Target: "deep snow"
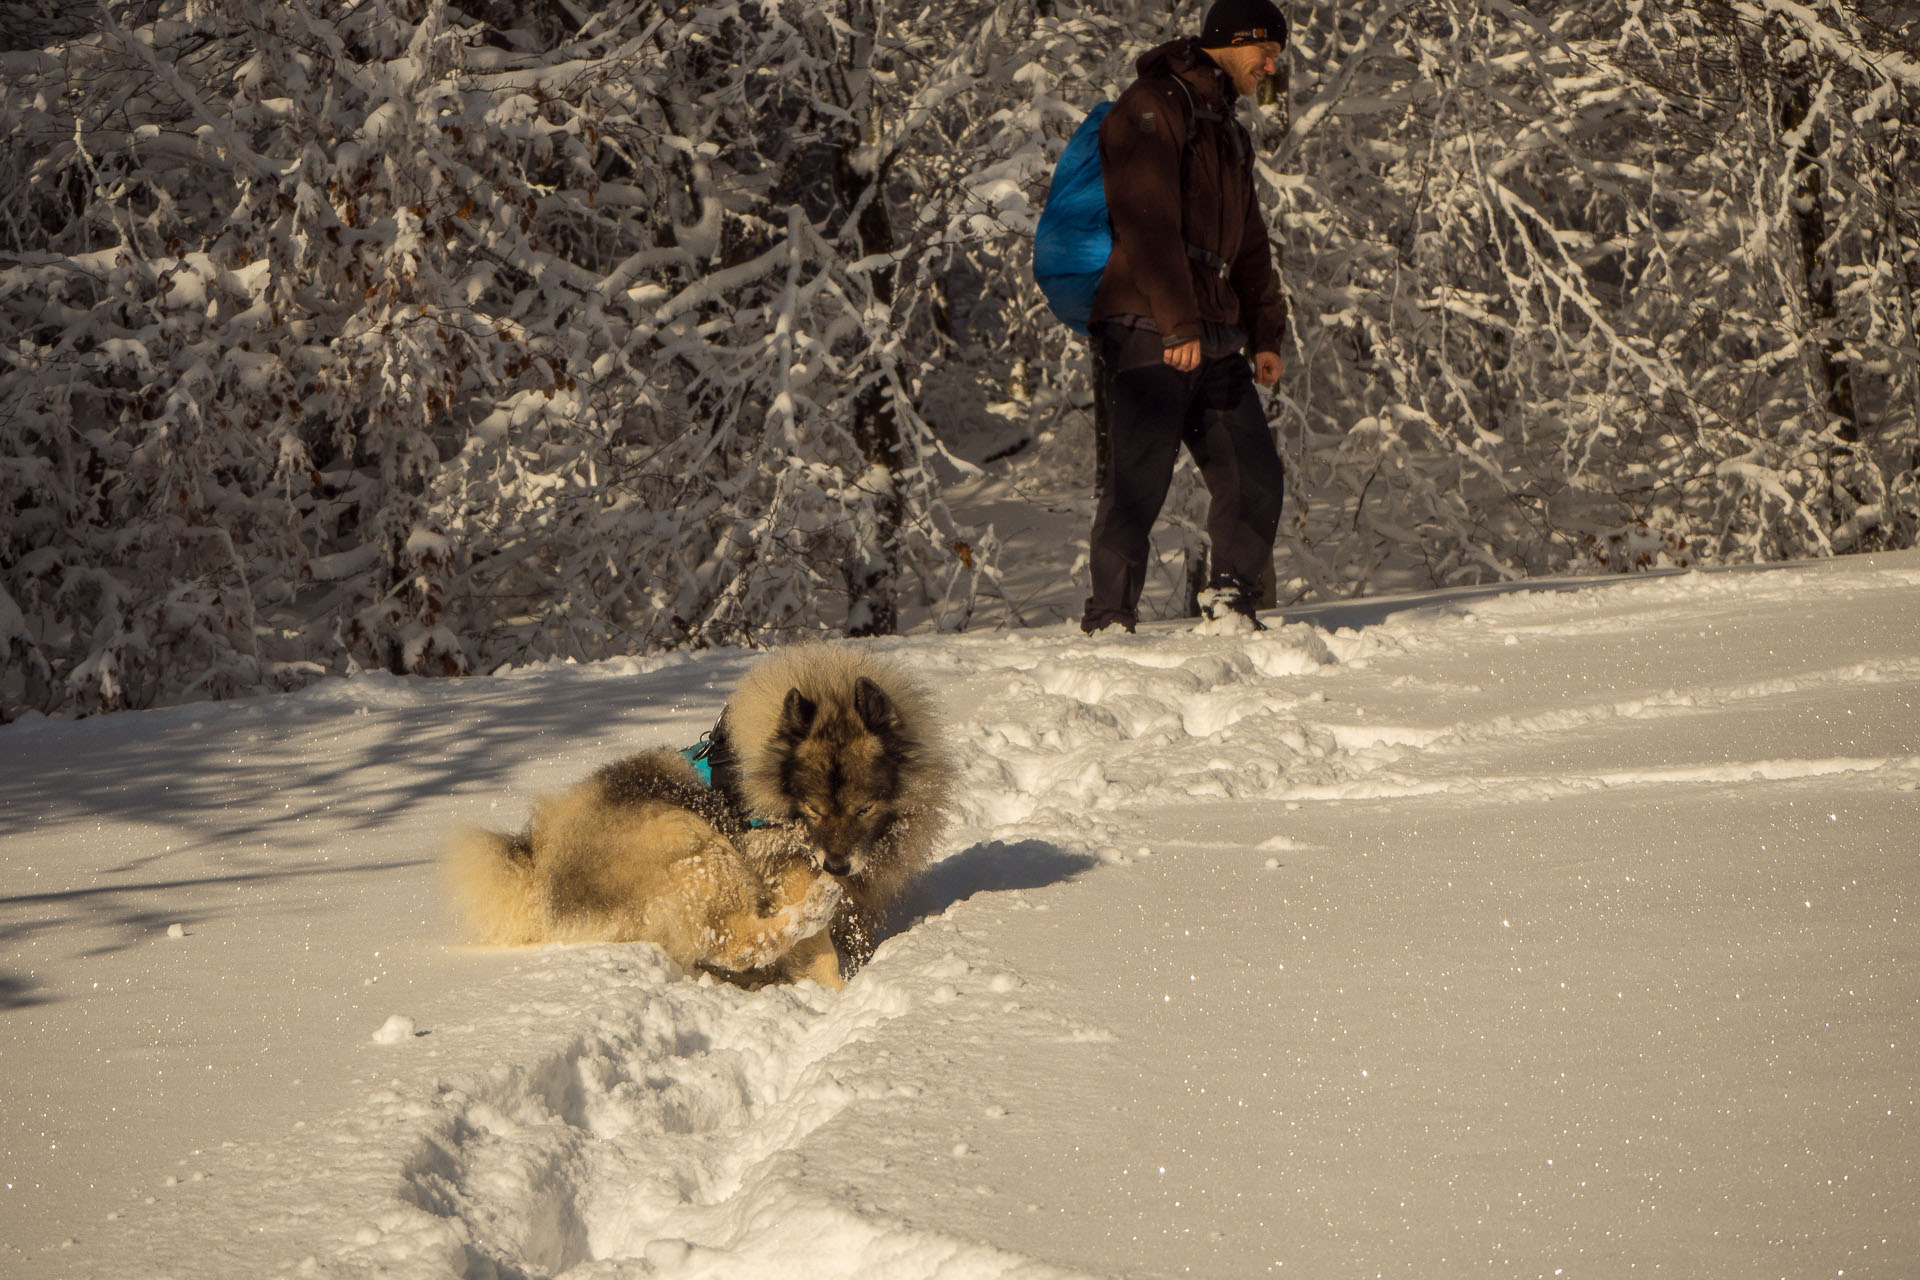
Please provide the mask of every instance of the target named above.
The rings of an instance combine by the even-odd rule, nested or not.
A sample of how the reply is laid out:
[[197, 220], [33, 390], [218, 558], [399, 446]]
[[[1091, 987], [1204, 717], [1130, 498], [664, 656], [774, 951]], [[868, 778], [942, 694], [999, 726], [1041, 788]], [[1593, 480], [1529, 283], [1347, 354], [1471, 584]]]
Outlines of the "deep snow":
[[1910, 553], [1758, 570], [1458, 590], [1272, 614], [1265, 635], [1204, 637], [1170, 621], [1096, 643], [1067, 627], [887, 641], [946, 701], [965, 776], [958, 827], [899, 930], [845, 992], [740, 989], [681, 977], [647, 947], [487, 951], [452, 943], [431, 860], [452, 824], [518, 825], [529, 798], [640, 744], [693, 742], [751, 656], [733, 651], [549, 668], [451, 683], [358, 677], [275, 698], [0, 728], [1, 1275], [757, 1277], [1332, 1276], [1920, 1276], [1920, 556]]

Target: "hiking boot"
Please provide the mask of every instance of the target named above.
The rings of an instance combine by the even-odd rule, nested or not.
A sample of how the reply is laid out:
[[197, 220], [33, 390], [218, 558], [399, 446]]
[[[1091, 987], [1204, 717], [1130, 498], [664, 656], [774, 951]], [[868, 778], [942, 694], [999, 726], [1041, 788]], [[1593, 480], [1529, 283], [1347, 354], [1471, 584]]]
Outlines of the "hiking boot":
[[1201, 629], [1211, 634], [1224, 634], [1265, 631], [1267, 627], [1258, 618], [1253, 593], [1235, 584], [1225, 584], [1212, 587], [1200, 593], [1198, 600], [1203, 621]]
[[1097, 611], [1089, 608], [1084, 615], [1080, 625], [1083, 632], [1090, 636], [1110, 631], [1116, 628], [1129, 635], [1135, 634], [1135, 618], [1131, 615], [1113, 611], [1101, 610]]

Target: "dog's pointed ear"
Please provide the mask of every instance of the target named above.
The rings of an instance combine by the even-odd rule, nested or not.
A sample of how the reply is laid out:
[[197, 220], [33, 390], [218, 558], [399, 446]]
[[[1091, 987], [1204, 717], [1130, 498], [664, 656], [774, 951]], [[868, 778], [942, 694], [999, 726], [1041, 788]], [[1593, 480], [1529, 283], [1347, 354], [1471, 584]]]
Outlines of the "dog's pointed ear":
[[780, 735], [795, 740], [804, 739], [811, 730], [818, 712], [818, 704], [807, 698], [796, 688], [791, 688], [786, 696], [778, 729]]
[[879, 733], [890, 731], [898, 727], [898, 715], [893, 703], [878, 684], [866, 676], [860, 676], [856, 682], [854, 698], [854, 707], [862, 722], [870, 732]]

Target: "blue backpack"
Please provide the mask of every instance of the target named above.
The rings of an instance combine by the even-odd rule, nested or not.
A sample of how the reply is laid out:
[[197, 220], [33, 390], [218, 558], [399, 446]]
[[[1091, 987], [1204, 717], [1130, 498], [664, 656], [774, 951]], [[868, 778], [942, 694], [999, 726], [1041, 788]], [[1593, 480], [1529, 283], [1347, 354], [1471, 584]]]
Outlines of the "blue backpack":
[[1087, 335], [1093, 300], [1112, 249], [1112, 232], [1104, 191], [1099, 151], [1099, 126], [1114, 104], [1105, 101], [1095, 106], [1076, 130], [1056, 166], [1035, 235], [1033, 250], [1033, 275], [1054, 315], [1080, 335]]
[[[1114, 104], [1105, 101], [1093, 107], [1071, 138], [1057, 164], [1036, 230], [1033, 251], [1033, 275], [1054, 315], [1078, 334], [1088, 334], [1092, 305], [1113, 246], [1111, 223], [1105, 198], [1099, 148], [1099, 128]], [[1169, 76], [1185, 95], [1189, 105], [1182, 162], [1195, 143], [1199, 121], [1227, 122], [1230, 118], [1200, 106], [1191, 89], [1177, 76]], [[1211, 255], [1189, 246], [1187, 253], [1216, 267], [1225, 265]], [[1242, 145], [1236, 126], [1232, 126], [1236, 146]]]

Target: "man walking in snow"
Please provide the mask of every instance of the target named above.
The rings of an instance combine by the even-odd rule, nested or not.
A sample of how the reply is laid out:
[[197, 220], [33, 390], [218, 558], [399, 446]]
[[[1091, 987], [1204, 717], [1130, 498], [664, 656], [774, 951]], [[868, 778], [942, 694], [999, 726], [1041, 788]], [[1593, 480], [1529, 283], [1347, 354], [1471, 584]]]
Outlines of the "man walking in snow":
[[1105, 476], [1090, 539], [1091, 592], [1081, 624], [1089, 634], [1114, 625], [1132, 632], [1145, 579], [1150, 531], [1165, 500], [1182, 442], [1192, 455], [1208, 488], [1212, 574], [1201, 601], [1205, 616], [1263, 629], [1255, 614], [1260, 576], [1270, 561], [1283, 498], [1284, 471], [1254, 388], [1279, 381], [1286, 308], [1255, 192], [1250, 137], [1232, 114], [1239, 95], [1253, 95], [1283, 54], [1288, 26], [1271, 0], [1215, 0], [1199, 34], [1156, 47], [1136, 61], [1138, 76], [1099, 126], [1100, 157], [1114, 244], [1093, 303], [1091, 331], [1107, 410]]

